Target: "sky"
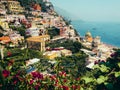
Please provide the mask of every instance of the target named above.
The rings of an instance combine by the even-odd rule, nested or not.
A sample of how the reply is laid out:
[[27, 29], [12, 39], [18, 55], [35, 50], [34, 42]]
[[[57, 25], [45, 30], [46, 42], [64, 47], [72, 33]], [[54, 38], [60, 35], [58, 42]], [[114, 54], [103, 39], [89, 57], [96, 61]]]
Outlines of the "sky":
[[98, 21], [113, 22], [120, 22], [120, 0], [50, 0], [53, 4], [53, 5], [65, 10], [68, 12], [69, 12], [77, 16], [81, 19], [87, 21]]

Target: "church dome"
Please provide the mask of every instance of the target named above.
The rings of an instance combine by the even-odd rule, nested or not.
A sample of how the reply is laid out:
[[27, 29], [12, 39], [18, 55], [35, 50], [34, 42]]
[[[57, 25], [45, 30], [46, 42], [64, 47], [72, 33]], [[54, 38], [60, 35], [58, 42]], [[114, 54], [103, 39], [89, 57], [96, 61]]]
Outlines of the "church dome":
[[90, 37], [92, 36], [90, 32], [89, 31], [84, 35]]

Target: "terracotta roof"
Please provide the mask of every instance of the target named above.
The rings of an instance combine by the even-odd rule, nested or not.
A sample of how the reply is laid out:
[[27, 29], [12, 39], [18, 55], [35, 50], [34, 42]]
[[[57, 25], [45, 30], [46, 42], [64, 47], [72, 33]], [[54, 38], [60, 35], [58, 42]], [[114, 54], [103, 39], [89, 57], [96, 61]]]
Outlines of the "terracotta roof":
[[6, 42], [10, 42], [11, 41], [10, 38], [11, 37], [5, 36], [1, 37], [0, 36], [0, 41]]

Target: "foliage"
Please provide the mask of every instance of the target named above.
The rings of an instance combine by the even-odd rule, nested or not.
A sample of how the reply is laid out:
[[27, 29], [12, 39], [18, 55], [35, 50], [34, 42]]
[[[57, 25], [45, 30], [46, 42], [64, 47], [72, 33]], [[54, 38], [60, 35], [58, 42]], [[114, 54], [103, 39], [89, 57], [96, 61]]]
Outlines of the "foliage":
[[4, 36], [2, 35], [4, 34], [0, 33], [0, 37]]
[[115, 53], [111, 54], [111, 57], [107, 59], [107, 62], [101, 62], [101, 63], [94, 66], [94, 69], [89, 72], [86, 73], [86, 77], [85, 75], [81, 80], [82, 80], [85, 82], [82, 84], [84, 89], [89, 88], [91, 88], [91, 90], [119, 90], [120, 86], [120, 70], [119, 72], [120, 68], [120, 49], [117, 49]]
[[57, 58], [60, 63], [59, 64], [59, 68], [60, 66], [59, 70], [62, 70], [70, 73], [72, 77], [78, 77], [84, 75], [86, 71], [86, 61], [85, 61], [87, 57], [87, 55], [86, 54], [82, 52], [78, 52], [78, 53], [71, 55], [73, 56], [61, 57]]
[[58, 36], [60, 32], [60, 30], [54, 27], [50, 28], [47, 29], [49, 36], [50, 34], [50, 38], [53, 38], [54, 36]]
[[67, 49], [72, 51], [72, 53], [76, 53], [79, 52], [82, 46], [80, 42], [76, 41], [74, 41], [66, 39], [66, 40], [60, 42], [56, 41], [53, 42], [46, 45], [47, 46], [48, 46], [52, 48], [59, 47], [63, 47]]
[[21, 36], [27, 37], [26, 36], [25, 32], [26, 28], [24, 25], [21, 25], [21, 27], [10, 26], [11, 29], [19, 32]]

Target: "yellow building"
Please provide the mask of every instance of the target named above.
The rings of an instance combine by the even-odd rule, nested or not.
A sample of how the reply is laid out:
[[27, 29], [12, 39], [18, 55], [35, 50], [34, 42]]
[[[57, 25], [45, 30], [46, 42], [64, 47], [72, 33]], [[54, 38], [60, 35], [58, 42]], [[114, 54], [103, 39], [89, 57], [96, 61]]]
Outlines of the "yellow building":
[[35, 49], [36, 50], [45, 51], [45, 42], [50, 40], [50, 36], [48, 35], [44, 35], [40, 36], [35, 36], [27, 38], [27, 40], [28, 48]]
[[53, 59], [57, 57], [58, 57], [58, 55], [56, 51], [51, 51], [53, 52], [47, 51], [49, 52], [46, 52], [42, 55], [46, 58], [49, 59]]
[[9, 29], [9, 27], [8, 22], [4, 22], [0, 20], [0, 26], [5, 30]]
[[20, 2], [12, 0], [9, 0], [8, 3], [8, 5], [10, 12], [15, 13], [19, 13], [24, 12], [24, 8], [22, 6], [21, 8]]

